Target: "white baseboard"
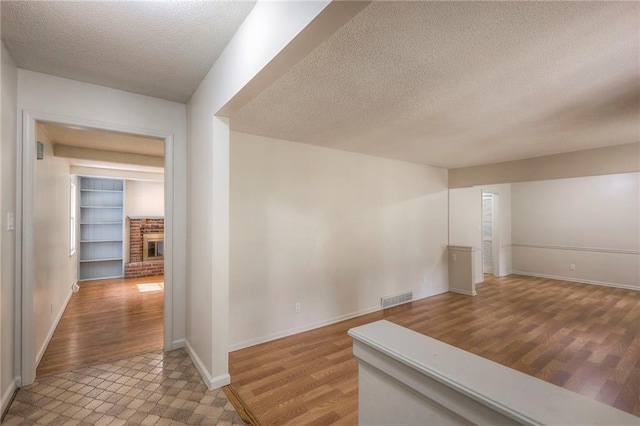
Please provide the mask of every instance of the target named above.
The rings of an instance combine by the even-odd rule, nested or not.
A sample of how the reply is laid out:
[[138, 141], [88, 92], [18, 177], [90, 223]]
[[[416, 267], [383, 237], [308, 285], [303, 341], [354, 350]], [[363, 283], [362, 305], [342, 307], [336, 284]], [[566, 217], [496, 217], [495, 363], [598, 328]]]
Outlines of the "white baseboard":
[[[290, 329], [249, 340], [230, 345], [229, 352], [238, 350], [286, 337], [303, 332], [330, 325], [356, 317], [364, 315], [385, 309], [379, 306], [376, 306], [351, 313], [338, 316], [325, 320]], [[412, 300], [404, 303], [409, 303], [423, 298], [430, 297], [440, 294], [446, 293], [449, 289], [444, 289], [444, 290], [416, 295]]]
[[185, 339], [177, 339], [173, 341], [172, 342], [169, 349], [167, 350], [174, 350], [185, 347], [185, 343], [186, 343]]
[[4, 413], [4, 411], [9, 403], [13, 395], [17, 388], [17, 378], [14, 378], [9, 385], [2, 395], [1, 401], [0, 404], [0, 414]]
[[630, 290], [640, 291], [640, 287], [637, 287], [624, 284], [605, 282], [592, 280], [588, 280], [572, 277], [567, 277], [545, 274], [534, 273], [530, 272], [518, 271], [513, 271], [513, 274], [520, 275], [558, 280], [580, 283], [596, 285], [609, 287], [620, 288]]
[[57, 314], [51, 327], [47, 335], [43, 344], [38, 352], [36, 359], [36, 367], [38, 366], [55, 331], [59, 322], [60, 321], [73, 293], [71, 289], [70, 289], [61, 308]]
[[225, 374], [214, 377], [212, 377], [198, 356], [193, 348], [186, 339], [184, 341], [185, 347], [193, 362], [195, 366], [209, 390], [216, 389], [230, 384], [230, 374]]
[[452, 292], [465, 295], [472, 296], [476, 296], [477, 294], [477, 292], [472, 292], [467, 290], [463, 290], [459, 289], [449, 288], [448, 292]]

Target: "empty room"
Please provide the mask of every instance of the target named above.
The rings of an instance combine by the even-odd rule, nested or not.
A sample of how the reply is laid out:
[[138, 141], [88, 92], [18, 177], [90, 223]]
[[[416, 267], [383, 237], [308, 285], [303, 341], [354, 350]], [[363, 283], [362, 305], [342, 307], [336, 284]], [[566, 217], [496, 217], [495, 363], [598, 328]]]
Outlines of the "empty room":
[[[1, 180], [0, 375], [3, 422], [11, 423], [163, 424], [638, 424], [640, 407], [640, 5], [628, 2], [268, 2], [124, 2], [2, 2], [2, 121]], [[73, 325], [64, 326], [64, 300], [48, 300], [52, 285], [70, 295], [76, 279], [49, 274], [56, 266], [47, 260], [54, 234], [66, 238], [57, 263], [81, 263], [78, 278], [102, 278], [91, 265], [110, 261], [123, 274], [163, 255], [163, 275], [142, 284], [163, 284], [157, 349], [134, 354], [118, 352], [107, 333], [95, 339], [114, 355], [40, 376], [44, 322], [73, 335]], [[42, 190], [37, 149], [42, 126], [93, 130], [76, 145], [49, 137], [51, 145], [67, 145], [67, 156], [84, 149], [100, 150], [98, 131], [132, 136], [123, 151], [143, 162], [160, 154], [141, 139], [149, 138], [162, 145], [163, 190], [152, 189], [142, 170], [131, 170], [121, 186], [112, 187], [113, 172], [86, 174], [89, 163], [72, 165], [62, 179], [78, 185], [78, 218], [66, 218], [56, 231], [41, 226], [52, 194]], [[94, 238], [89, 228], [117, 209], [119, 233]], [[163, 216], [163, 241], [136, 236], [139, 228]], [[93, 246], [76, 260], [70, 246], [74, 229], [78, 245]], [[121, 315], [101, 326], [118, 336], [115, 325], [126, 320]], [[130, 334], [138, 345], [152, 338], [145, 331]], [[100, 252], [105, 243], [122, 251]], [[101, 192], [109, 192], [108, 199], [93, 200]]]

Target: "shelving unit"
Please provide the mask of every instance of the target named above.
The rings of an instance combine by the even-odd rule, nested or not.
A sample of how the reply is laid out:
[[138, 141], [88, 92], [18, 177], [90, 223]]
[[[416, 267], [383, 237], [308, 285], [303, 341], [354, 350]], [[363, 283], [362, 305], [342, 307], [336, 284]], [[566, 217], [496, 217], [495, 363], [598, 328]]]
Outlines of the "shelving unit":
[[123, 238], [124, 232], [124, 180], [82, 177], [80, 181], [80, 233], [79, 274], [80, 280], [86, 280], [119, 277], [124, 277], [124, 264], [123, 260], [124, 244]]

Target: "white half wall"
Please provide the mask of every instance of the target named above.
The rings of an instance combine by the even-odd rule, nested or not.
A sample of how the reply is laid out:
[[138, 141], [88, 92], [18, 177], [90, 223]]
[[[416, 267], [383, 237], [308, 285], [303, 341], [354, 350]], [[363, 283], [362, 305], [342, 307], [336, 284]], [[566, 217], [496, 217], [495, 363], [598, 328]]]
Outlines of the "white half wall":
[[15, 327], [16, 303], [18, 299], [15, 290], [15, 272], [16, 250], [15, 231], [7, 231], [7, 214], [16, 212], [16, 163], [17, 117], [17, 67], [2, 43], [1, 50], [1, 103], [0, 164], [0, 313], [0, 412], [4, 410], [15, 388], [15, 378], [18, 373], [14, 364], [17, 337]]
[[640, 173], [619, 174], [512, 184], [512, 209], [513, 267], [515, 273], [563, 279], [574, 281], [609, 285], [640, 290]]
[[[380, 297], [413, 290], [414, 298], [447, 292], [447, 170], [241, 133], [231, 132], [230, 263], [229, 335], [232, 349], [236, 349], [315, 327], [340, 319], [380, 308]], [[295, 305], [300, 302], [301, 312], [295, 313]]]
[[35, 176], [34, 236], [35, 257], [34, 274], [35, 278], [34, 297], [35, 325], [35, 345], [38, 362], [41, 358], [70, 297], [72, 285], [77, 282], [77, 252], [70, 254], [70, 190], [71, 178], [68, 160], [55, 157], [53, 153], [53, 144], [46, 134], [38, 125], [37, 130], [37, 139], [44, 144], [44, 159], [36, 161]]

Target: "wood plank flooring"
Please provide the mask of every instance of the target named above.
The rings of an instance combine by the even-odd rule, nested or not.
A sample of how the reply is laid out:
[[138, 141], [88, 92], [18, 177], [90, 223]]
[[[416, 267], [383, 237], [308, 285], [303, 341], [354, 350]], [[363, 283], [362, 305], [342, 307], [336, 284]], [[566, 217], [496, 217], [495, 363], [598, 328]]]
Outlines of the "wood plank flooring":
[[229, 361], [232, 385], [261, 424], [357, 424], [357, 364], [352, 355], [352, 342], [346, 333], [348, 329], [383, 318], [504, 365], [631, 413], [640, 416], [640, 293], [635, 291], [512, 275], [504, 278], [487, 277], [485, 283], [478, 286], [478, 297], [448, 293], [399, 306], [307, 332], [230, 353]]
[[163, 348], [163, 317], [164, 295], [163, 286], [154, 286], [153, 283], [163, 283], [164, 276], [155, 276], [132, 279], [113, 279], [80, 282], [80, 292], [73, 294], [36, 371], [37, 378], [96, 364], [120, 359]]

